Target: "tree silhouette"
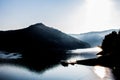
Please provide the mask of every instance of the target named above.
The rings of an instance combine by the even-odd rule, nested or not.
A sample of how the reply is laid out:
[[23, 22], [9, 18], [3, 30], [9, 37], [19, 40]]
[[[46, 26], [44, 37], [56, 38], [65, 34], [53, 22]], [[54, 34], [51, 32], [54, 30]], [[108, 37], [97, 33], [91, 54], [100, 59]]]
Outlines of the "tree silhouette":
[[103, 40], [101, 48], [103, 49], [102, 55], [118, 55], [118, 54], [120, 50], [120, 30], [118, 33], [114, 31], [113, 32], [105, 36], [105, 39]]

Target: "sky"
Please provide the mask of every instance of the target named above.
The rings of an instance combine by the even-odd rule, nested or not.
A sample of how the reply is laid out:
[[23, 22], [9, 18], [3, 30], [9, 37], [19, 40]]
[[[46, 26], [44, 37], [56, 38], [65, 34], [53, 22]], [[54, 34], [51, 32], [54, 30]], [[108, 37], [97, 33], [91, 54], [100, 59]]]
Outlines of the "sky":
[[119, 29], [120, 27], [120, 0], [0, 0], [0, 30], [4, 30], [19, 29], [24, 28], [36, 23], [42, 23], [46, 25], [47, 26], [52, 27], [66, 33], [75, 34], [83, 33], [87, 32], [96, 31], [101, 31], [111, 29]]

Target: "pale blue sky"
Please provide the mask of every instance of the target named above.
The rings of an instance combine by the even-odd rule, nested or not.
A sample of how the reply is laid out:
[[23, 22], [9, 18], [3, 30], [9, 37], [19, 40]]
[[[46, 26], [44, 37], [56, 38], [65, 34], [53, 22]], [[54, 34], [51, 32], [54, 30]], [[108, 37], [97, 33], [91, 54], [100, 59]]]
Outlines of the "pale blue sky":
[[0, 0], [0, 29], [3, 30], [16, 29], [20, 28], [27, 27], [32, 24], [39, 23], [41, 22], [48, 26], [53, 27], [67, 33], [81, 33], [85, 32], [103, 30], [108, 29], [119, 28], [120, 26], [120, 14], [119, 9], [120, 11], [120, 5], [119, 7], [120, 1], [118, 0], [77, 0]]

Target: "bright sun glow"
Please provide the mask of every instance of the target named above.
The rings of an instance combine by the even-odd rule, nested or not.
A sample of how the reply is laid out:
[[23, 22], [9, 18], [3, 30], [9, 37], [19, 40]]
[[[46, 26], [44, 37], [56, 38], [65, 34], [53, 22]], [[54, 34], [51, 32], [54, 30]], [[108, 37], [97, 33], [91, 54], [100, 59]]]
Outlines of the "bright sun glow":
[[[0, 30], [10, 30], [19, 29], [30, 26], [30, 25], [41, 22], [47, 26], [52, 27], [66, 33], [71, 34], [77, 34], [95, 31], [100, 31], [112, 29], [119, 29], [120, 25], [120, 4], [119, 0], [53, 0], [53, 2], [48, 0], [30, 0], [29, 3], [25, 0], [19, 0], [19, 2], [16, 0], [11, 1], [13, 2], [9, 2], [9, 0], [2, 0], [0, 7], [1, 12], [0, 19]], [[21, 6], [22, 5], [24, 6]], [[19, 14], [21, 15], [18, 15]]]
[[86, 22], [85, 26], [88, 27], [96, 27], [98, 30], [100, 27], [107, 26], [105, 27], [110, 26], [109, 23], [110, 25], [111, 14], [112, 8], [112, 4], [111, 0], [86, 0], [86, 7], [87, 11], [86, 12]]
[[100, 66], [96, 66], [94, 67], [94, 71], [102, 80], [106, 75], [107, 73], [105, 72], [107, 72], [106, 69], [106, 68]]
[[[68, 26], [74, 26], [67, 29], [69, 32], [69, 29], [72, 30], [73, 33], [83, 33], [93, 31], [101, 31], [105, 30], [112, 29], [116, 28], [116, 30], [118, 25], [119, 27], [119, 22], [118, 18], [120, 16], [116, 15], [117, 14], [115, 13], [119, 14], [115, 8], [114, 3], [112, 0], [85, 0], [85, 3], [82, 5], [76, 7], [75, 12], [74, 10], [71, 17], [67, 22], [69, 23], [66, 23], [71, 25], [65, 25]], [[118, 16], [116, 17], [114, 16]], [[66, 30], [65, 28], [64, 30]]]

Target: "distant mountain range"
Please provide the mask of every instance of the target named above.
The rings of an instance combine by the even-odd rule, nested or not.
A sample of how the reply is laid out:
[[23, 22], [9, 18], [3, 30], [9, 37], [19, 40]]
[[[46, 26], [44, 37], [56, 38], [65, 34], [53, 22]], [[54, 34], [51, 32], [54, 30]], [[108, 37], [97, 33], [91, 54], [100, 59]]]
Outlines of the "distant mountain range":
[[19, 52], [26, 51], [43, 51], [41, 50], [48, 51], [55, 51], [53, 50], [59, 51], [63, 51], [72, 49], [83, 48], [87, 48], [91, 46], [87, 43], [72, 37], [60, 31], [50, 27], [48, 27], [41, 23], [37, 23], [37, 24], [32, 25], [26, 28], [17, 30], [1, 31], [0, 32], [0, 50], [2, 51], [17, 52], [21, 51]]
[[96, 32], [98, 31], [94, 32], [91, 32], [79, 34], [70, 34], [71, 36], [75, 38], [83, 41], [89, 43], [91, 47], [100, 46], [101, 46], [103, 40], [105, 36], [106, 35], [112, 32], [113, 31], [117, 31], [118, 33], [119, 29], [112, 29], [110, 30], [100, 31]]

